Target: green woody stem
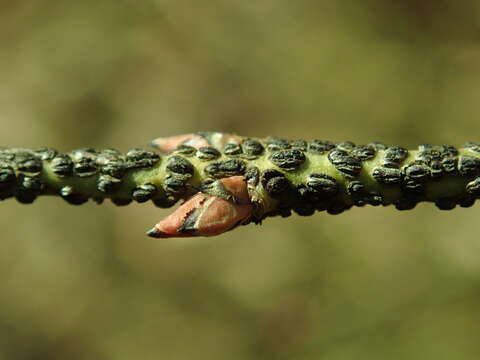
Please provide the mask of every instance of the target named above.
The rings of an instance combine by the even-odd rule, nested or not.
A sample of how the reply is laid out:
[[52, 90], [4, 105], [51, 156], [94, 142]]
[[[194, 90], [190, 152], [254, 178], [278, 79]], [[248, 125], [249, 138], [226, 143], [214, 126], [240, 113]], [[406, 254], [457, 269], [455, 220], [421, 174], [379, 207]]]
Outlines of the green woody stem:
[[134, 200], [140, 202], [151, 200], [159, 207], [169, 207], [181, 199], [186, 199], [199, 192], [222, 197], [222, 192], [210, 186], [214, 180], [241, 175], [246, 178], [250, 199], [256, 208], [251, 220], [258, 222], [267, 216], [281, 215], [287, 217], [292, 209], [300, 215], [310, 215], [316, 210], [337, 214], [353, 206], [394, 204], [400, 210], [412, 209], [420, 201], [434, 202], [440, 209], [453, 209], [456, 205], [471, 206], [480, 194], [480, 145], [469, 143], [459, 150], [451, 146], [422, 145], [416, 150], [409, 150], [399, 147], [388, 147], [378, 143], [358, 146], [350, 142], [336, 143], [315, 140], [309, 142], [301, 140], [289, 141], [277, 138], [255, 139], [216, 133], [191, 134], [164, 155], [135, 148], [124, 154], [111, 149], [100, 151], [81, 149], [63, 155], [51, 149], [30, 150], [7, 148], [0, 149], [0, 199], [14, 197], [22, 203], [30, 203], [39, 195], [58, 195], [73, 204], [82, 204], [90, 198], [99, 202], [108, 197], [117, 205], [125, 205]]

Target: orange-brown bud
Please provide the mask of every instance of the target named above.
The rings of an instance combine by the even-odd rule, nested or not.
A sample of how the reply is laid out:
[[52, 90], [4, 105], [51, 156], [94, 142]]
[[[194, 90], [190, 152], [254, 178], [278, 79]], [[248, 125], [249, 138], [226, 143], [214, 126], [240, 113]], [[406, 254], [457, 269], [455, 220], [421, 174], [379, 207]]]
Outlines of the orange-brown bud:
[[250, 218], [253, 212], [253, 206], [249, 199], [246, 182], [243, 176], [236, 176], [217, 180], [219, 187], [232, 198], [226, 200], [224, 197], [210, 194], [198, 193], [190, 198], [171, 214], [157, 224], [147, 234], [152, 237], [159, 238], [206, 236], [212, 236], [221, 234], [234, 228], [240, 224], [247, 222]]

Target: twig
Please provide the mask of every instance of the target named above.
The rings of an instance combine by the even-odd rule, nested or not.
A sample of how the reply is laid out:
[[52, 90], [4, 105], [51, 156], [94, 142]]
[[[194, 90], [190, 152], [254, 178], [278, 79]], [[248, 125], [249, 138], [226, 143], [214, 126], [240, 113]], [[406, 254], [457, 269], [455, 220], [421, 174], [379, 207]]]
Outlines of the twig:
[[480, 144], [468, 143], [459, 149], [445, 145], [436, 146], [422, 145], [416, 150], [380, 144], [356, 145], [350, 142], [336, 143], [325, 141], [286, 140], [277, 138], [258, 139], [213, 132], [193, 134], [157, 139], [151, 143], [161, 154], [139, 149], [133, 149], [124, 154], [112, 149], [100, 151], [81, 149], [63, 155], [52, 149], [31, 150], [11, 148], [0, 149], [0, 199], [14, 198], [23, 203], [32, 203], [39, 195], [56, 195], [75, 205], [83, 204], [90, 198], [100, 203], [108, 197], [117, 205], [128, 205], [131, 201], [144, 202], [151, 200], [159, 207], [170, 207], [180, 200], [186, 200], [181, 207], [147, 233], [154, 237], [212, 236], [250, 222], [260, 223], [267, 216], [289, 216], [292, 210], [300, 215], [309, 216], [317, 210], [338, 214], [354, 206], [374, 205], [393, 205], [400, 210], [413, 209], [418, 202], [425, 201], [433, 202], [442, 210], [452, 210], [457, 204], [464, 207], [472, 206], [480, 193]]

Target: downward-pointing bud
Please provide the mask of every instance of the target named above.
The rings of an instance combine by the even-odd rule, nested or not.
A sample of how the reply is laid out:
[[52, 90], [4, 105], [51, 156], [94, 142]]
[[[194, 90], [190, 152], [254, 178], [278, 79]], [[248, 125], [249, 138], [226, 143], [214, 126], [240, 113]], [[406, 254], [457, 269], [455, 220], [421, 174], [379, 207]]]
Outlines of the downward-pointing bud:
[[221, 234], [234, 228], [240, 224], [247, 222], [250, 218], [253, 211], [253, 207], [248, 198], [247, 187], [244, 178], [240, 176], [218, 180], [218, 187], [222, 189], [222, 194], [226, 194], [230, 195], [228, 200], [224, 196], [201, 193], [197, 193], [183, 204], [175, 211], [157, 224], [146, 234], [152, 237], [159, 238], [206, 236], [212, 236]]

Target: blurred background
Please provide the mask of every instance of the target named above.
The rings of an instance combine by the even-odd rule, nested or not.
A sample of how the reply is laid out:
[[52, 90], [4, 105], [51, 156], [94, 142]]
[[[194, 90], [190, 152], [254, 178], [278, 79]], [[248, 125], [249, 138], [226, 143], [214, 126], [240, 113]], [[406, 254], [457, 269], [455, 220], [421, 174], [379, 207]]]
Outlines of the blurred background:
[[[267, 219], [262, 226], [247, 226], [215, 238], [159, 241], [145, 237], [144, 232], [168, 212], [148, 204], [118, 208], [110, 204], [73, 207], [56, 198], [41, 198], [28, 207], [11, 200], [0, 203], [0, 359], [172, 359], [176, 360], [215, 359], [472, 359], [480, 357], [480, 244], [475, 224], [480, 215], [480, 206], [443, 213], [430, 204], [419, 205], [414, 211], [399, 212], [392, 208], [357, 208], [336, 217], [321, 213], [309, 218]], [[475, 1], [403, 0], [329, 1], [325, 0], [201, 1], [145, 0], [64, 1], [0, 0], [0, 145], [30, 147], [51, 146], [63, 151], [86, 146], [128, 148], [142, 146], [155, 137], [198, 131], [218, 130], [259, 137], [315, 138], [362, 143], [377, 141], [410, 147], [423, 143], [447, 143], [456, 145], [480, 139], [480, 3]]]

